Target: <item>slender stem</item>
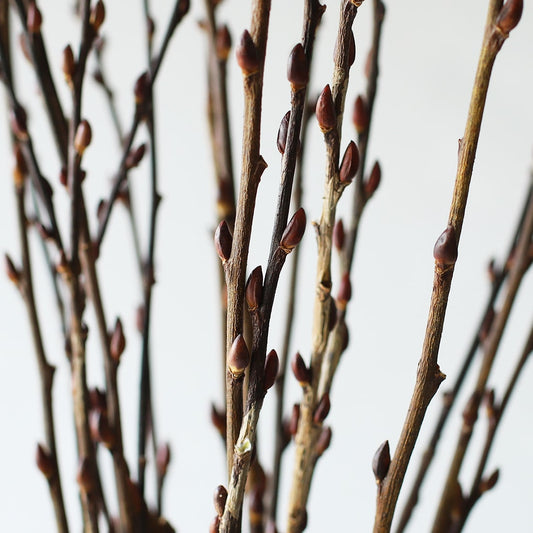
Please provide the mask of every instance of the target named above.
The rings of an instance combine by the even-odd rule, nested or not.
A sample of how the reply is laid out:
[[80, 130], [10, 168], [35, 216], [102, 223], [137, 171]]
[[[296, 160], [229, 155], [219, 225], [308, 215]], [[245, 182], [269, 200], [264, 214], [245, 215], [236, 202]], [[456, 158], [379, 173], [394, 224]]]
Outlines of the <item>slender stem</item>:
[[[379, 486], [374, 529], [374, 533], [384, 533], [390, 530], [396, 503], [410, 458], [413, 450], [428, 406], [444, 377], [440, 371], [437, 360], [449, 292], [453, 275], [453, 265], [443, 268], [441, 264], [436, 262], [432, 297], [421, 358], [419, 363], [414, 391], [394, 456], [387, 475]], [[457, 174], [448, 223], [454, 233], [458, 245], [462, 228], [468, 193], [487, 92], [493, 64], [504, 39], [501, 32], [497, 31], [494, 24], [495, 15], [501, 5], [501, 0], [492, 0], [489, 9], [489, 14], [485, 35], [477, 69], [464, 136], [460, 143]]]

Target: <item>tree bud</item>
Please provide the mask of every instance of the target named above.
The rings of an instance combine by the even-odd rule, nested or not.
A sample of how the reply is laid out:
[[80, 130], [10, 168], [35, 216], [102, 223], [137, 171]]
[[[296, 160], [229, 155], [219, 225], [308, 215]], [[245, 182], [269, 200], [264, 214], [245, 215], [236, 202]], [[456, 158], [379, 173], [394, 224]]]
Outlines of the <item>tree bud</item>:
[[230, 232], [229, 227], [224, 219], [218, 226], [214, 236], [214, 240], [217, 253], [224, 264], [230, 258], [232, 246], [232, 236]]
[[67, 83], [71, 84], [75, 71], [76, 65], [72, 49], [70, 45], [67, 45], [63, 51], [63, 56], [62, 69]]
[[157, 473], [160, 479], [163, 479], [166, 475], [171, 458], [170, 448], [168, 443], [163, 443], [158, 446], [156, 454], [156, 465]]
[[132, 168], [137, 167], [143, 158], [146, 152], [146, 144], [144, 143], [136, 148], [129, 151], [125, 161], [126, 170], [130, 170]]
[[277, 141], [277, 147], [279, 152], [283, 155], [285, 151], [287, 137], [290, 118], [290, 110], [283, 117], [278, 130]]
[[231, 372], [234, 378], [238, 378], [242, 376], [250, 361], [250, 354], [247, 345], [241, 333], [235, 339], [229, 351], [227, 361], [229, 371]]
[[306, 87], [309, 79], [309, 70], [304, 49], [301, 43], [297, 43], [292, 50], [289, 56], [287, 70], [287, 77], [293, 91], [296, 92]]
[[290, 253], [299, 243], [304, 235], [306, 224], [306, 216], [303, 208], [299, 208], [294, 214], [287, 225], [282, 235], [280, 242], [280, 248], [284, 250], [286, 254]]
[[352, 294], [352, 288], [350, 278], [348, 271], [342, 276], [337, 297], [337, 304], [338, 308], [342, 311], [346, 309], [346, 304], [350, 301]]
[[342, 183], [350, 183], [356, 175], [358, 169], [360, 157], [359, 155], [359, 151], [356, 144], [351, 140], [344, 154], [340, 168], [339, 173], [339, 178]]
[[295, 377], [302, 386], [310, 384], [312, 379], [312, 374], [311, 369], [307, 367], [302, 357], [297, 351], [291, 362], [291, 368]]
[[325, 419], [329, 413], [331, 407], [329, 393], [325, 392], [321, 398], [314, 412], [313, 417], [313, 422], [316, 424], [322, 424]]
[[364, 133], [368, 130], [370, 118], [369, 113], [368, 107], [366, 102], [360, 94], [356, 99], [354, 103], [352, 118], [353, 123], [355, 127], [357, 133], [360, 135]]
[[257, 49], [251, 36], [248, 30], [244, 30], [239, 43], [236, 49], [236, 56], [237, 62], [241, 69], [244, 75], [250, 75], [259, 71], [260, 63]]
[[39, 470], [40, 470], [47, 480], [50, 480], [56, 473], [56, 465], [49, 451], [42, 445], [38, 443], [36, 451], [36, 463]]
[[364, 190], [365, 196], [367, 200], [373, 195], [379, 186], [381, 179], [381, 168], [379, 162], [375, 162], [369, 175], [364, 184]]
[[315, 112], [321, 131], [325, 133], [330, 131], [336, 127], [336, 114], [330, 86], [326, 85], [322, 92], [317, 100]]
[[454, 226], [449, 225], [439, 237], [436, 242], [433, 253], [436, 263], [442, 266], [454, 265], [458, 256], [458, 248]]
[[317, 441], [315, 450], [318, 457], [319, 457], [329, 448], [331, 441], [332, 436], [332, 432], [331, 427], [327, 426], [322, 429]]
[[390, 465], [391, 461], [389, 444], [388, 440], [381, 444], [374, 455], [372, 463], [372, 467], [375, 478], [378, 485], [384, 480], [388, 472]]
[[93, 27], [95, 32], [98, 33], [99, 30], [105, 19], [105, 8], [104, 3], [100, 0], [98, 0], [96, 4], [93, 7], [90, 14], [90, 23]]
[[116, 320], [114, 329], [111, 335], [110, 342], [110, 354], [113, 360], [117, 363], [120, 361], [120, 358], [126, 346], [126, 342], [121, 321], [118, 317]]
[[94, 482], [89, 459], [85, 457], [80, 460], [78, 469], [77, 478], [77, 482], [79, 486], [81, 491], [85, 493], [91, 493], [94, 487]]
[[279, 366], [279, 359], [277, 354], [275, 350], [271, 350], [266, 357], [265, 363], [264, 374], [264, 388], [265, 392], [273, 386], [276, 380], [278, 374]]
[[42, 21], [42, 15], [40, 11], [36, 5], [34, 1], [28, 4], [27, 13], [27, 28], [29, 33], [39, 33], [41, 29]]
[[480, 481], [479, 488], [479, 492], [482, 494], [492, 489], [497, 483], [499, 479], [499, 469], [496, 469], [488, 478], [484, 478]]
[[263, 277], [262, 270], [261, 266], [257, 266], [251, 273], [248, 279], [245, 292], [247, 304], [250, 311], [256, 311], [261, 304], [263, 291]]
[[523, 9], [523, 0], [507, 0], [503, 5], [496, 20], [496, 26], [501, 30], [504, 35], [506, 35], [517, 26], [521, 18]]
[[227, 25], [223, 25], [217, 30], [215, 42], [217, 56], [219, 60], [226, 61], [229, 55], [231, 49], [232, 43], [231, 36]]
[[300, 416], [300, 404], [296, 403], [293, 407], [291, 414], [291, 419], [290, 417], [288, 428], [290, 435], [295, 436], [297, 432]]
[[9, 255], [6, 254], [4, 255], [5, 269], [8, 278], [16, 285], [18, 285], [21, 279], [21, 273], [15, 266]]
[[74, 141], [74, 146], [77, 153], [82, 156], [85, 150], [89, 145], [92, 139], [92, 131], [89, 122], [86, 120], [82, 120], [78, 125], [75, 136]]
[[27, 122], [27, 116], [25, 110], [21, 105], [17, 104], [10, 112], [10, 122], [12, 131], [16, 138], [21, 141], [25, 141], [28, 139]]

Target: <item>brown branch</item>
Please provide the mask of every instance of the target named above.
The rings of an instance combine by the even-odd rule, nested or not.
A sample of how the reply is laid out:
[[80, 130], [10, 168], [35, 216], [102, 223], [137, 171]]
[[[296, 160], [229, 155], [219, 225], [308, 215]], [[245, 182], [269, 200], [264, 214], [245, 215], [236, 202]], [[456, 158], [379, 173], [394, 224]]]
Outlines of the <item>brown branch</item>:
[[[440, 257], [439, 241], [436, 246], [436, 259], [433, 289], [425, 337], [414, 390], [410, 405], [393, 459], [387, 474], [378, 486], [377, 504], [374, 533], [389, 532], [401, 485], [425, 415], [426, 409], [444, 377], [440, 371], [437, 361], [445, 314], [453, 274], [454, 260], [447, 261], [445, 257]], [[495, 19], [501, 6], [501, 0], [491, 0], [485, 35], [477, 69], [464, 136], [460, 143], [458, 169], [448, 223], [448, 228], [443, 235], [450, 252], [456, 251], [459, 242], [466, 206], [467, 198], [491, 71], [497, 54], [506, 37], [495, 24]]]

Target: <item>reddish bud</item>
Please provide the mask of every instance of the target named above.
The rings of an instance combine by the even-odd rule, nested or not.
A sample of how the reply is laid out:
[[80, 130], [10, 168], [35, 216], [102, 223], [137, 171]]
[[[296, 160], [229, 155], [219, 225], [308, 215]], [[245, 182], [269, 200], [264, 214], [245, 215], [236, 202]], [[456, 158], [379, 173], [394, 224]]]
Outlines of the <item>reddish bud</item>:
[[501, 271], [500, 269], [496, 264], [496, 262], [494, 258], [493, 259], [492, 258], [487, 266], [487, 272], [489, 280], [493, 285], [495, 283], [497, 278], [501, 275]]
[[367, 104], [363, 97], [360, 94], [356, 99], [354, 103], [352, 118], [353, 123], [355, 127], [356, 131], [360, 135], [364, 133], [368, 130], [370, 118], [369, 111]]
[[92, 131], [89, 122], [86, 120], [82, 120], [79, 124], [77, 128], [74, 140], [74, 146], [76, 151], [78, 155], [82, 156], [85, 150], [89, 145], [92, 139]]
[[348, 302], [351, 298], [352, 294], [352, 288], [349, 273], [346, 273], [342, 276], [337, 297], [337, 305], [340, 310], [345, 310]]
[[220, 519], [220, 518], [218, 515], [214, 517], [210, 524], [209, 529], [209, 533], [219, 533]]
[[322, 429], [317, 441], [315, 450], [318, 457], [319, 457], [329, 448], [331, 441], [332, 436], [332, 432], [331, 427], [327, 426]]
[[345, 151], [340, 168], [339, 173], [339, 178], [341, 182], [346, 184], [351, 182], [355, 176], [357, 172], [360, 158], [358, 149], [355, 143], [351, 141]]
[[290, 110], [283, 117], [278, 130], [277, 141], [277, 145], [278, 151], [282, 154], [284, 154], [285, 150], [288, 130], [290, 118]]
[[12, 131], [16, 138], [21, 141], [25, 141], [28, 139], [27, 122], [27, 116], [24, 108], [18, 104], [13, 108], [11, 109], [10, 116], [10, 122]]
[[93, 27], [95, 32], [98, 33], [99, 30], [105, 19], [105, 8], [104, 3], [100, 0], [98, 0], [96, 4], [93, 7], [90, 14], [90, 23]]
[[366, 199], [369, 199], [375, 192], [379, 186], [381, 179], [381, 168], [379, 162], [375, 162], [369, 175], [364, 184], [364, 191]]
[[297, 43], [292, 50], [289, 56], [287, 70], [287, 76], [288, 80], [291, 84], [291, 88], [295, 92], [306, 87], [309, 79], [309, 70], [307, 60], [304, 49], [301, 43]]
[[224, 510], [228, 494], [226, 489], [223, 485], [219, 485], [216, 489], [214, 493], [214, 506], [218, 516], [222, 517]]
[[29, 33], [36, 33], [40, 32], [42, 23], [42, 15], [40, 11], [36, 5], [35, 2], [31, 2], [28, 6], [27, 13], [27, 28]]
[[291, 252], [299, 243], [304, 235], [306, 224], [306, 216], [303, 208], [299, 208], [294, 214], [287, 225], [282, 235], [280, 242], [280, 248], [287, 254]]
[[50, 480], [56, 473], [56, 464], [48, 450], [42, 445], [38, 443], [36, 451], [36, 463], [39, 470], [40, 470], [47, 480]]
[[114, 434], [110, 426], [106, 413], [101, 410], [94, 410], [90, 412], [89, 419], [89, 423], [92, 441], [100, 442], [109, 448], [113, 446], [115, 441]]
[[35, 225], [35, 226], [42, 240], [47, 241], [49, 241], [53, 239], [54, 235], [52, 230], [48, 228], [45, 227], [41, 222], [37, 221], [36, 220]]
[[290, 417], [288, 428], [290, 435], [295, 436], [297, 432], [299, 420], [300, 418], [300, 404], [295, 403], [293, 407], [291, 414], [291, 419]]
[[325, 133], [330, 131], [336, 127], [336, 114], [330, 86], [326, 85], [317, 100], [315, 112], [321, 131]]
[[251, 75], [259, 71], [260, 66], [260, 62], [257, 49], [251, 36], [248, 30], [244, 30], [239, 43], [236, 49], [236, 56], [237, 62], [241, 69], [244, 75]]
[[188, 12], [190, 8], [190, 0], [180, 0], [180, 1], [177, 8], [180, 18], [184, 17]]
[[137, 79], [134, 86], [134, 91], [135, 103], [139, 106], [145, 103], [149, 97], [150, 89], [150, 79], [148, 73], [144, 71]]
[[113, 360], [117, 363], [120, 361], [120, 358], [126, 346], [126, 342], [121, 321], [118, 317], [116, 320], [114, 329], [111, 335], [110, 342], [110, 354]]
[[381, 444], [375, 453], [373, 459], [372, 464], [372, 468], [376, 481], [378, 485], [384, 480], [388, 472], [390, 465], [391, 461], [389, 444], [388, 440]]
[[227, 25], [224, 25], [217, 30], [215, 43], [217, 56], [219, 60], [226, 61], [229, 55], [231, 49], [232, 43], [231, 36]]
[[81, 491], [86, 493], [90, 493], [94, 487], [94, 482], [89, 459], [85, 457], [80, 460], [78, 469], [77, 478], [77, 482], [79, 486]]
[[156, 454], [156, 466], [158, 477], [162, 480], [166, 475], [171, 458], [170, 448], [168, 443], [163, 443], [158, 446]]
[[63, 51], [63, 57], [62, 68], [65, 78], [68, 83], [71, 83], [75, 72], [76, 65], [72, 49], [70, 45], [67, 45]]
[[458, 256], [458, 249], [456, 236], [454, 226], [449, 225], [439, 237], [436, 242], [433, 253], [436, 263], [442, 266], [454, 265]]
[[479, 492], [482, 494], [492, 489], [497, 483], [499, 479], [499, 469], [497, 469], [487, 478], [482, 479], [479, 485]]
[[245, 292], [247, 304], [250, 311], [256, 311], [261, 304], [263, 291], [263, 277], [262, 270], [261, 266], [257, 266], [251, 273], [248, 279]]
[[352, 30], [350, 28], [349, 33], [348, 54], [348, 66], [352, 66], [355, 60], [356, 56], [356, 48], [354, 35]]
[[211, 406], [211, 421], [213, 425], [217, 430], [221, 436], [225, 439], [226, 435], [226, 417], [223, 412], [219, 412], [213, 403]]
[[334, 328], [336, 324], [337, 320], [337, 307], [335, 302], [333, 298], [329, 297], [330, 305], [329, 315], [328, 326], [328, 331], [330, 331], [331, 332]]
[[241, 377], [250, 362], [250, 354], [247, 345], [241, 333], [235, 339], [228, 353], [227, 360], [228, 369], [235, 379]]
[[275, 350], [271, 350], [266, 357], [265, 363], [264, 374], [264, 388], [265, 392], [273, 386], [276, 380], [278, 374], [279, 366], [279, 359], [277, 354]]
[[313, 417], [313, 422], [316, 424], [322, 424], [325, 419], [329, 413], [331, 405], [330, 400], [329, 393], [324, 393], [317, 406], [314, 412]]
[[503, 5], [496, 20], [496, 26], [506, 35], [517, 26], [521, 18], [523, 9], [523, 0], [507, 0]]
[[252, 530], [263, 526], [264, 505], [263, 498], [264, 493], [259, 490], [253, 490], [249, 498], [249, 515], [250, 523]]
[[230, 258], [232, 246], [232, 236], [230, 232], [229, 227], [224, 219], [218, 226], [214, 236], [214, 240], [217, 253], [224, 264]]
[[345, 232], [343, 224], [342, 219], [338, 219], [334, 227], [333, 232], [333, 243], [336, 249], [340, 252], [343, 250], [345, 239]]
[[295, 377], [302, 386], [311, 384], [312, 376], [311, 369], [307, 367], [300, 353], [297, 351], [291, 362], [291, 368]]
[[4, 256], [5, 270], [8, 278], [16, 285], [18, 285], [21, 279], [21, 273], [15, 266], [9, 255], [5, 254]]
[[126, 169], [128, 170], [132, 168], [137, 167], [143, 158], [145, 154], [146, 150], [146, 144], [144, 143], [134, 149], [130, 150], [126, 158], [125, 163]]

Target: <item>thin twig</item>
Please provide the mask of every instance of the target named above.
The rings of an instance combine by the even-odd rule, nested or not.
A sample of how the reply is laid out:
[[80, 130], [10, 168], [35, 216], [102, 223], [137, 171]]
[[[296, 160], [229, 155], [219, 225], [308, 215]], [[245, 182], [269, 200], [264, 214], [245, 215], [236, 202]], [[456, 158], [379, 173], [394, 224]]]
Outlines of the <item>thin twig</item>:
[[[444, 233], [436, 251], [444, 254], [444, 258], [436, 256], [434, 281], [430, 309], [422, 353], [418, 368], [415, 386], [410, 405], [392, 461], [385, 477], [380, 482], [378, 488], [374, 533], [384, 533], [390, 530], [396, 503], [410, 458], [413, 450], [428, 406], [444, 377], [439, 368], [437, 360], [456, 254], [462, 228], [468, 193], [490, 76], [495, 58], [506, 37], [494, 23], [502, 4], [501, 0], [491, 0], [485, 35], [477, 69], [464, 136], [460, 142], [457, 175], [448, 222], [448, 228]], [[449, 254], [454, 257], [445, 258]]]

